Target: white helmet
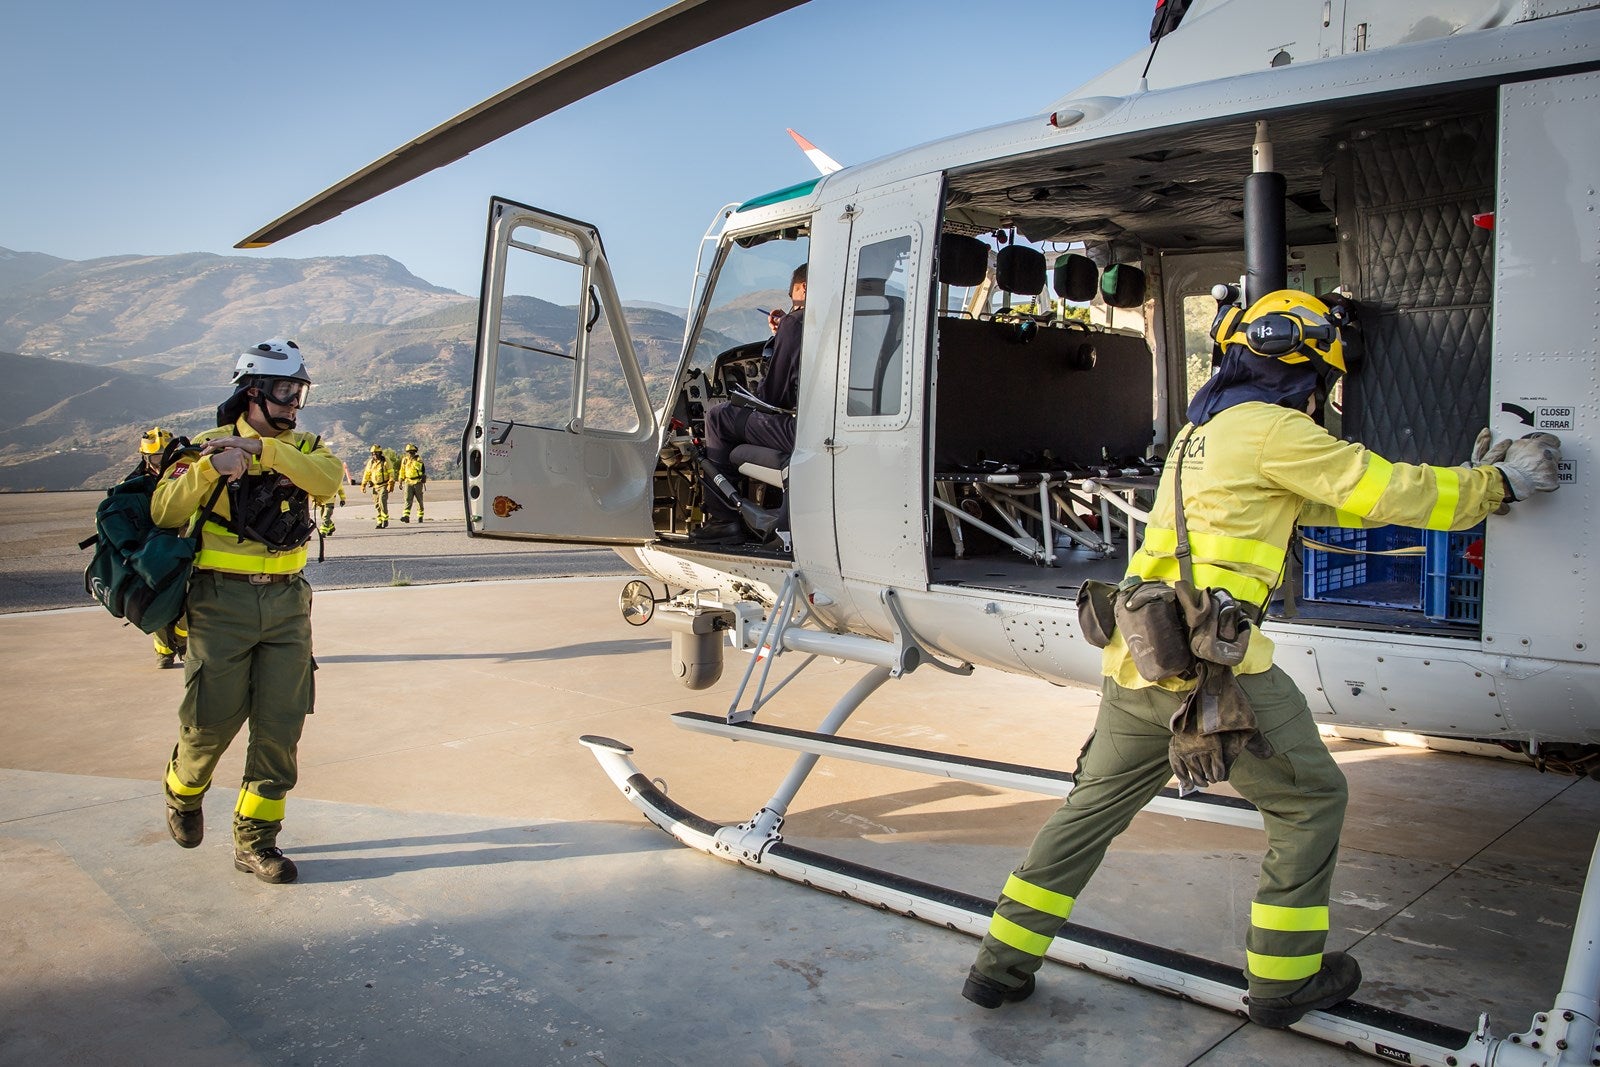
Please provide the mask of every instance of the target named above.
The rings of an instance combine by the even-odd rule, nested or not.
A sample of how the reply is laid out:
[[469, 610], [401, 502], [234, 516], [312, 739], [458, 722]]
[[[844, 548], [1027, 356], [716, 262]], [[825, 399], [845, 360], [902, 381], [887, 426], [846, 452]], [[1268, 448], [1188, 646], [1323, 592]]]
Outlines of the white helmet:
[[290, 378], [310, 385], [311, 381], [297, 344], [292, 340], [275, 338], [260, 343], [240, 354], [237, 361], [232, 383], [237, 385], [252, 377]]

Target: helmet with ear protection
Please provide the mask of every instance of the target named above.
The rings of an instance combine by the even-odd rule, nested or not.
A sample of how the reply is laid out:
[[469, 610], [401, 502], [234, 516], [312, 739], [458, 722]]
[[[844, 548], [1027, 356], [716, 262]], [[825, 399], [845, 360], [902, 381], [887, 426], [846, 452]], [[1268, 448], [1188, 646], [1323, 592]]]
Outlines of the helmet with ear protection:
[[1285, 289], [1267, 293], [1244, 310], [1236, 305], [1222, 305], [1211, 327], [1211, 338], [1224, 350], [1231, 344], [1242, 344], [1253, 354], [1291, 364], [1310, 362], [1320, 371], [1329, 368], [1342, 372], [1347, 371], [1341, 329], [1345, 322], [1342, 309], [1333, 312], [1323, 301], [1302, 291]]

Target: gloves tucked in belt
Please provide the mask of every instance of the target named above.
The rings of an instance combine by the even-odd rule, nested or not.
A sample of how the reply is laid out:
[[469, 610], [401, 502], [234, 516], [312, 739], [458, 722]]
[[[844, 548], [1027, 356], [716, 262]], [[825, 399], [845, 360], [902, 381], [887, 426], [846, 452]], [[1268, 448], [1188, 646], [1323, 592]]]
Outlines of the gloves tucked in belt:
[[1256, 717], [1233, 671], [1201, 660], [1198, 684], [1187, 695], [1169, 724], [1174, 735], [1169, 745], [1169, 763], [1185, 791], [1227, 780], [1233, 764], [1241, 752], [1246, 750], [1261, 759], [1270, 758], [1273, 753], [1271, 745], [1257, 727]]

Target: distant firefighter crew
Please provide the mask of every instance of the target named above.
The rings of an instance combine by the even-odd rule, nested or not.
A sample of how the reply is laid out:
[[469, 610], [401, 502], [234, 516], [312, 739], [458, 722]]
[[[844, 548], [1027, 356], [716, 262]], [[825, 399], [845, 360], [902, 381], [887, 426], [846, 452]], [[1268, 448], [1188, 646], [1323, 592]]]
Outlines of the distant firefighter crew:
[[306, 404], [311, 382], [296, 343], [274, 338], [240, 354], [232, 379], [235, 392], [217, 408], [217, 428], [197, 435], [194, 448], [178, 455], [153, 492], [152, 519], [161, 526], [182, 526], [213, 495], [220, 481], [228, 484], [205, 525], [188, 592], [189, 653], [185, 662], [185, 692], [179, 707], [180, 732], [165, 772], [168, 831], [181, 847], [195, 848], [203, 837], [202, 802], [218, 762], [242, 726], [249, 725], [249, 742], [232, 825], [235, 867], [271, 884], [295, 881], [296, 866], [277, 846], [288, 794], [297, 782], [297, 746], [314, 698], [311, 620], [312, 589], [302, 574], [312, 529], [311, 500], [335, 494], [343, 467], [318, 436], [296, 429], [297, 414]]
[[371, 446], [369, 460], [364, 468], [360, 487], [363, 492], [370, 491], [374, 499], [376, 514], [376, 529], [385, 529], [389, 524], [388, 501], [395, 482], [396, 472], [388, 460], [382, 446], [375, 444]]
[[423, 490], [427, 479], [425, 464], [420, 458], [417, 444], [407, 444], [399, 468], [399, 478], [405, 489], [405, 505], [401, 519], [402, 523], [410, 523], [410, 512], [414, 501], [417, 509], [417, 522], [424, 522]]

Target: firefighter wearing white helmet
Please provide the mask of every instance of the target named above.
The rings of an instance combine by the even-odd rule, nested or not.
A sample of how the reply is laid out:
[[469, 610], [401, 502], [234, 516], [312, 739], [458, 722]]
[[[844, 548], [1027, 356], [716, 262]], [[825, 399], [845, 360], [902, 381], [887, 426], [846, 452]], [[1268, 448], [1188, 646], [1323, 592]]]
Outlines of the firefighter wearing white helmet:
[[202, 803], [219, 760], [240, 729], [248, 724], [249, 744], [232, 821], [234, 867], [272, 884], [294, 881], [296, 865], [276, 847], [288, 796], [297, 779], [297, 747], [313, 698], [310, 613], [311, 589], [302, 574], [312, 527], [310, 501], [336, 492], [343, 466], [317, 435], [296, 429], [297, 416], [309, 396], [310, 380], [296, 343], [276, 339], [260, 343], [237, 357], [233, 394], [218, 408], [218, 427], [196, 436], [193, 449], [180, 453], [162, 475], [151, 501], [152, 520], [163, 526], [182, 526], [208, 502], [214, 516], [204, 523], [187, 601], [189, 640], [178, 739], [167, 764], [164, 780], [169, 834], [185, 849], [200, 845], [203, 834]]
[[1255, 627], [1280, 580], [1296, 525], [1404, 525], [1434, 530], [1466, 530], [1506, 504], [1556, 489], [1560, 442], [1548, 433], [1496, 444], [1485, 430], [1469, 463], [1452, 467], [1392, 463], [1360, 445], [1335, 438], [1313, 419], [1324, 375], [1346, 371], [1346, 321], [1325, 303], [1303, 292], [1280, 289], [1244, 308], [1223, 307], [1212, 330], [1223, 356], [1215, 373], [1193, 398], [1162, 475], [1145, 538], [1114, 594], [1088, 604], [1080, 614], [1085, 636], [1103, 640], [1103, 693], [1094, 733], [1080, 757], [1075, 789], [1039, 832], [1026, 858], [1008, 880], [962, 995], [987, 1009], [1029, 996], [1044, 953], [1115, 837], [1175, 774], [1186, 788], [1226, 780], [1261, 811], [1269, 839], [1245, 943], [1250, 1019], [1279, 1028], [1349, 998], [1360, 984], [1360, 967], [1343, 952], [1326, 953], [1329, 893], [1346, 801], [1346, 786], [1294, 681], [1273, 663], [1274, 642]]
[[414, 502], [417, 509], [417, 522], [424, 522], [423, 490], [427, 479], [425, 464], [420, 458], [418, 447], [414, 442], [406, 445], [399, 467], [399, 478], [405, 489], [405, 502], [401, 523], [409, 523], [411, 509]]

